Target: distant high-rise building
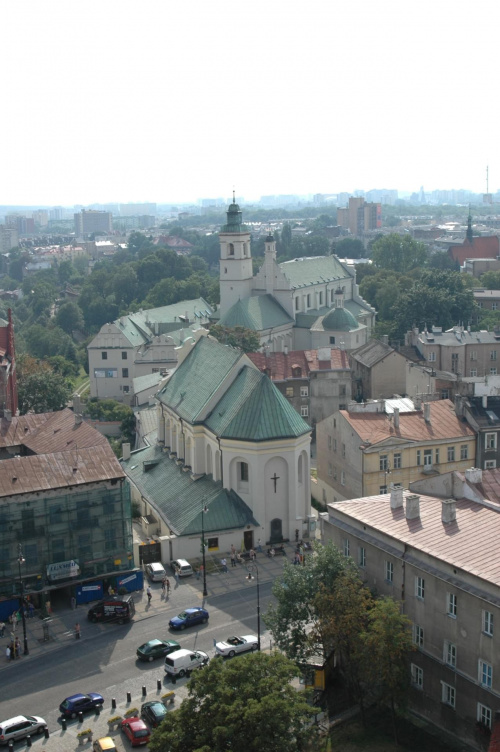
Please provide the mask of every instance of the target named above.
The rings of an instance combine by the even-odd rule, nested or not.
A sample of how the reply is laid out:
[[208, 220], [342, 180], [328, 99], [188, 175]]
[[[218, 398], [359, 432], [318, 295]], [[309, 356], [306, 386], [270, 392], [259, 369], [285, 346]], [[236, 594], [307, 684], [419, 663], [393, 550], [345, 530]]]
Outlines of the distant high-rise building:
[[106, 234], [112, 232], [112, 215], [110, 212], [91, 210], [86, 210], [82, 209], [82, 212], [74, 214], [75, 232], [77, 236], [82, 236], [94, 233], [102, 233]]
[[360, 236], [365, 232], [375, 230], [381, 228], [382, 224], [381, 215], [381, 204], [365, 202], [364, 197], [354, 197], [350, 196], [348, 207], [344, 208], [341, 207], [337, 209], [337, 223], [344, 228], [349, 230], [353, 235]]
[[49, 217], [48, 212], [45, 210], [32, 211], [32, 218], [35, 224], [40, 227], [45, 227], [48, 225]]
[[35, 228], [33, 219], [25, 216], [15, 214], [13, 215], [6, 215], [5, 220], [5, 226], [9, 229], [15, 229], [19, 235], [23, 235], [34, 234]]
[[7, 253], [13, 248], [17, 247], [19, 243], [19, 235], [17, 229], [0, 225], [0, 253]]
[[55, 220], [60, 220], [64, 218], [64, 209], [61, 207], [53, 207], [49, 212], [49, 219], [54, 221]]

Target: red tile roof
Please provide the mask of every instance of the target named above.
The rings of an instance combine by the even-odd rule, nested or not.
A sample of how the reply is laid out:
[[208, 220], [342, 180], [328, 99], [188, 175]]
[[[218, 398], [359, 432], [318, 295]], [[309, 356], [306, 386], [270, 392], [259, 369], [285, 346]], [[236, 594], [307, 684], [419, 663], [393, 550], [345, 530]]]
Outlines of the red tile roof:
[[107, 442], [106, 446], [22, 457], [0, 461], [0, 497], [78, 486], [90, 483], [125, 478], [125, 473]]
[[23, 445], [36, 454], [69, 450], [75, 447], [79, 449], [108, 445], [107, 438], [90, 425], [83, 421], [77, 425], [75, 421], [75, 415], [70, 409], [66, 408], [61, 411], [45, 414], [46, 420], [38, 429], [23, 440]]
[[11, 422], [3, 418], [0, 419], [0, 448], [14, 447], [23, 444], [25, 438], [45, 423], [49, 414], [44, 413], [42, 414], [30, 414], [12, 418]]
[[469, 425], [461, 421], [456, 415], [451, 400], [441, 400], [430, 403], [430, 423], [425, 422], [423, 410], [399, 414], [399, 428], [395, 428], [393, 420], [389, 420], [389, 415], [382, 413], [370, 413], [341, 411], [342, 414], [363, 442], [377, 443], [392, 437], [412, 441], [430, 441], [474, 436], [475, 432]]
[[[274, 381], [282, 381], [293, 378], [308, 378], [310, 373], [321, 370], [340, 370], [350, 368], [346, 352], [337, 348], [331, 348], [331, 354], [329, 359], [321, 362], [318, 357], [318, 350], [304, 350], [292, 351], [287, 354], [281, 352], [263, 353], [248, 353], [248, 357], [260, 371], [265, 372], [270, 369], [270, 378]], [[300, 367], [302, 376], [298, 377], [293, 375], [292, 368], [296, 366]]]
[[[420, 551], [495, 584], [500, 586], [500, 557], [491, 555], [491, 546], [485, 545], [485, 541], [500, 540], [500, 515], [497, 510], [473, 501], [462, 499], [456, 502], [456, 520], [446, 524], [441, 521], [442, 499], [420, 495], [420, 517], [412, 520], [406, 519], [404, 506], [394, 510], [390, 506], [390, 494], [337, 502], [329, 505], [329, 512], [333, 518], [337, 517], [337, 512], [385, 534]], [[411, 493], [405, 491], [404, 498]]]

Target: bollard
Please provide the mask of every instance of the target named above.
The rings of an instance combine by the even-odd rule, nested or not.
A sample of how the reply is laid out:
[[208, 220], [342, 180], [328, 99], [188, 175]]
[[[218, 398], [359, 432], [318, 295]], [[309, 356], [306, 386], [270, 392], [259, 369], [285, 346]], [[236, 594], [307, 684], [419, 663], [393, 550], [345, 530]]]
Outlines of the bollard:
[[143, 685], [142, 688], [142, 696], [145, 697], [147, 695], [146, 686]]
[[127, 703], [131, 703], [131, 693], [129, 692], [127, 692]]
[[102, 708], [102, 706], [101, 705], [97, 705], [95, 708], [95, 715], [98, 716], [100, 715]]
[[172, 683], [175, 684], [176, 684], [176, 676], [177, 675], [173, 674], [171, 676]]
[[45, 727], [44, 729], [44, 733], [45, 739], [49, 739], [50, 735], [48, 727]]
[[161, 679], [158, 679], [157, 682], [157, 690], [160, 691], [161, 691], [162, 687], [162, 683]]
[[27, 747], [31, 747], [32, 746], [32, 742], [31, 737], [32, 736], [28, 735], [26, 737], [26, 743]]
[[67, 723], [66, 718], [62, 717], [61, 720], [61, 722], [62, 730], [65, 731], [67, 730]]
[[11, 739], [8, 744], [8, 748], [9, 752], [13, 752], [14, 748], [13, 742]]
[[116, 709], [117, 705], [116, 704], [116, 699], [114, 698], [112, 698], [111, 702], [111, 706], [113, 710]]
[[79, 723], [83, 723], [83, 713], [81, 710], [78, 714], [78, 717]]

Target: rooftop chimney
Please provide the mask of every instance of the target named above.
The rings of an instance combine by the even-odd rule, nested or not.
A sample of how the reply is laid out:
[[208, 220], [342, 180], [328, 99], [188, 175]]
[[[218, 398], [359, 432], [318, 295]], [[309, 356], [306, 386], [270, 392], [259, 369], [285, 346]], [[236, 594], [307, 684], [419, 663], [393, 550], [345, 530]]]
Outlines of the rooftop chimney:
[[442, 522], [446, 524], [452, 522], [456, 520], [456, 503], [454, 499], [448, 499], [442, 501]]
[[483, 395], [482, 398], [482, 407], [485, 409], [487, 409], [488, 403], [488, 397], [487, 395]]
[[395, 407], [394, 410], [394, 427], [399, 430], [400, 422], [400, 413], [399, 408]]
[[284, 348], [284, 354], [287, 355], [288, 355], [288, 345], [285, 345]]
[[467, 481], [473, 484], [478, 484], [482, 482], [482, 469], [473, 467], [466, 470], [465, 473], [466, 481]]
[[12, 411], [9, 409], [4, 409], [3, 414], [3, 416], [7, 422], [11, 422], [12, 418]]
[[75, 426], [77, 426], [81, 425], [83, 419], [81, 414], [77, 413], [74, 414], [75, 422]]
[[424, 406], [424, 419], [426, 423], [430, 423], [431, 422], [430, 409], [430, 402], [425, 402], [423, 408]]
[[122, 446], [122, 459], [125, 460], [129, 460], [131, 455], [130, 443], [123, 443]]
[[404, 503], [403, 494], [403, 487], [396, 487], [391, 483], [390, 492], [390, 505], [391, 509], [395, 509], [403, 507]]
[[411, 494], [406, 497], [406, 519], [410, 520], [413, 519], [420, 519], [420, 511], [419, 507], [420, 501], [420, 497], [416, 494]]
[[417, 395], [414, 402], [416, 411], [417, 410], [421, 410], [421, 398], [418, 396]]

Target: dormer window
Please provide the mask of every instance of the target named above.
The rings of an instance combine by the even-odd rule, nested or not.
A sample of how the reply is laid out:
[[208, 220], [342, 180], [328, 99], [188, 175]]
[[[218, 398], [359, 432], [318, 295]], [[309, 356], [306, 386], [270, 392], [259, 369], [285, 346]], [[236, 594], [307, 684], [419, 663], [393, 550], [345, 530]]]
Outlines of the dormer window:
[[297, 365], [293, 365], [292, 368], [292, 372], [293, 378], [301, 378], [302, 376], [302, 371], [301, 367]]

